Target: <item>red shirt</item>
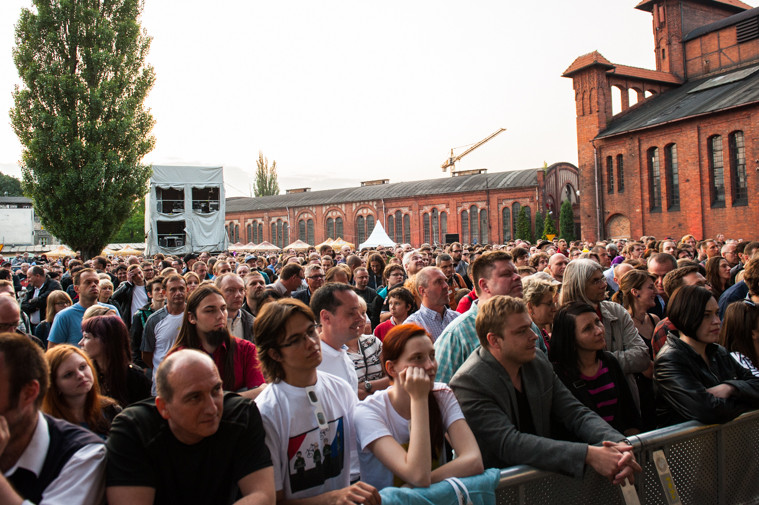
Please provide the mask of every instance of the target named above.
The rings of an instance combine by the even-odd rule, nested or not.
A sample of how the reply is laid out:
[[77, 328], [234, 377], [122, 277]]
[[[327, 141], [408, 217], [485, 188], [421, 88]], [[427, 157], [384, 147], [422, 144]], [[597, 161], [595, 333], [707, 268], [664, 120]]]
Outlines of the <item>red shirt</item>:
[[381, 323], [376, 327], [374, 332], [374, 336], [380, 339], [380, 341], [384, 341], [384, 339], [387, 334], [395, 325], [391, 316], [389, 319]]
[[[251, 389], [259, 386], [265, 382], [257, 357], [257, 353], [256, 346], [251, 342], [230, 336], [235, 342], [234, 369], [235, 383], [231, 391], [237, 392]], [[227, 346], [224, 342], [210, 355], [217, 367], [221, 376], [227, 350]], [[186, 347], [183, 346], [176, 349], [179, 350]]]

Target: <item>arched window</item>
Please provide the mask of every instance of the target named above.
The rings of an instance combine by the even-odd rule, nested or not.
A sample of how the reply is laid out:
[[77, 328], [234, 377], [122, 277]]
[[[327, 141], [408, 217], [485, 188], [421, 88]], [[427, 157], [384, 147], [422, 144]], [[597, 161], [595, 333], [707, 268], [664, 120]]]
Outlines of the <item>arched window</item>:
[[532, 226], [531, 209], [528, 205], [524, 207], [525, 211], [525, 214], [528, 225], [528, 235], [527, 240], [533, 241], [532, 240]]
[[680, 206], [679, 179], [679, 172], [677, 146], [675, 143], [665, 146], [665, 166], [667, 198], [667, 210], [679, 210]]
[[252, 242], [253, 239], [252, 234], [252, 225], [250, 224], [248, 224], [246, 230], [247, 228], [246, 238], [246, 242]]
[[307, 224], [307, 237], [305, 241], [309, 244], [311, 245], [315, 245], [314, 219], [308, 219]]
[[283, 244], [283, 221], [279, 218], [276, 223], [276, 235], [277, 239], [276, 243], [277, 247], [282, 248], [287, 244]]
[[475, 241], [479, 242], [479, 229], [478, 225], [479, 217], [478, 210], [476, 206], [472, 205], [469, 210], [470, 226], [471, 242], [474, 243]]
[[469, 216], [467, 210], [463, 210], [461, 214], [461, 243], [470, 243], [469, 232]]
[[342, 217], [337, 217], [335, 220], [335, 230], [336, 238], [339, 237], [343, 237], [344, 233], [343, 226], [343, 221]]
[[743, 131], [736, 131], [729, 134], [730, 166], [730, 171], [732, 202], [732, 206], [743, 206], [748, 205], [748, 195], [747, 182], [744, 137]]
[[519, 212], [521, 207], [519, 203], [517, 202], [516, 202], [512, 204], [512, 229], [514, 232], [515, 236], [518, 229], [517, 224]]
[[442, 242], [439, 232], [439, 217], [437, 209], [433, 209], [431, 213], [431, 232], [432, 242], [437, 243]]
[[488, 221], [487, 210], [483, 209], [479, 211], [480, 227], [480, 243], [485, 244], [489, 242], [488, 237]]
[[290, 243], [289, 230], [289, 223], [284, 221], [283, 226], [283, 241], [282, 248]]
[[363, 216], [358, 216], [356, 220], [357, 241], [358, 243], [357, 245], [362, 243], [366, 240], [365, 231], [365, 220]]
[[395, 240], [394, 233], [394, 217], [393, 215], [389, 215], [386, 222], [388, 235], [393, 241], [397, 242], [397, 240]]
[[259, 243], [264, 241], [263, 234], [263, 224], [261, 223], [259, 223], [258, 242], [256, 243]]
[[724, 173], [723, 158], [723, 148], [721, 136], [716, 135], [709, 138], [707, 143], [708, 151], [710, 187], [711, 207], [724, 207], [725, 203]]
[[624, 170], [623, 155], [619, 154], [616, 159], [617, 163], [617, 192], [624, 192]]
[[367, 238], [370, 236], [373, 231], [375, 224], [375, 220], [374, 215], [369, 214], [366, 218], [366, 228]]
[[338, 237], [334, 234], [335, 229], [335, 223], [333, 218], [328, 218], [326, 222], [326, 227], [327, 237], [334, 239]]
[[502, 210], [502, 226], [503, 242], [505, 243], [511, 240], [511, 222], [510, 211], [509, 207], [505, 206]]
[[300, 219], [298, 222], [298, 239], [304, 241], [306, 241], [306, 223], [304, 219]]
[[400, 211], [396, 211], [395, 216], [395, 236], [396, 242], [403, 243], [403, 217]]
[[423, 216], [423, 242], [428, 243], [430, 243], [430, 217], [429, 213], [424, 213]]
[[614, 173], [613, 160], [612, 156], [607, 156], [606, 160], [607, 182], [607, 193], [612, 194], [614, 191]]
[[404, 234], [403, 232], [404, 243], [410, 243], [411, 241], [411, 236], [410, 215], [406, 213], [403, 217], [403, 222]]
[[660, 166], [659, 150], [658, 147], [650, 147], [647, 152], [648, 173], [649, 183], [649, 201], [650, 211], [661, 211], [661, 189]]
[[447, 214], [444, 210], [440, 214], [440, 241], [441, 243], [445, 243], [445, 237], [447, 233]]
[[270, 242], [274, 245], [278, 244], [277, 243], [277, 229], [276, 222], [272, 222], [271, 227]]
[[240, 240], [240, 233], [239, 225], [235, 225], [235, 243], [239, 242]]

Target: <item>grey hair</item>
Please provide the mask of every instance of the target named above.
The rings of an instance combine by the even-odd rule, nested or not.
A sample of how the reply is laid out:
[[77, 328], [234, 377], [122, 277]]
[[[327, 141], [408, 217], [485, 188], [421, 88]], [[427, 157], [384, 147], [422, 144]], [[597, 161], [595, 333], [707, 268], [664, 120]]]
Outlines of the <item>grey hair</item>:
[[594, 260], [586, 259], [576, 259], [568, 263], [564, 272], [561, 293], [561, 306], [576, 301], [580, 301], [595, 306], [586, 296], [585, 289], [587, 282], [596, 271], [603, 271], [601, 265]]
[[550, 281], [540, 277], [528, 276], [523, 279], [523, 300], [528, 303], [534, 305], [540, 301], [544, 297], [546, 293], [551, 293], [553, 296], [556, 292], [556, 285]]

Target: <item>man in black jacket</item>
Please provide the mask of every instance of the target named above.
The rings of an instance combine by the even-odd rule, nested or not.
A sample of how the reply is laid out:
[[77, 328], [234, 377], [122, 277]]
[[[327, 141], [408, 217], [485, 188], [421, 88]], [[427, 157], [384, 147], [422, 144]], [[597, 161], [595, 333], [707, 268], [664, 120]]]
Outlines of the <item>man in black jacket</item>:
[[62, 289], [60, 283], [54, 280], [48, 278], [44, 270], [41, 266], [33, 266], [28, 271], [28, 284], [21, 303], [22, 310], [29, 315], [32, 330], [42, 321], [46, 319], [47, 298], [52, 291], [58, 290]]
[[148, 295], [145, 286], [145, 281], [143, 273], [139, 265], [134, 264], [129, 266], [127, 270], [127, 280], [119, 285], [119, 286], [113, 294], [112, 298], [119, 308], [122, 318], [126, 324], [127, 328], [131, 328], [132, 318], [137, 311], [148, 303]]

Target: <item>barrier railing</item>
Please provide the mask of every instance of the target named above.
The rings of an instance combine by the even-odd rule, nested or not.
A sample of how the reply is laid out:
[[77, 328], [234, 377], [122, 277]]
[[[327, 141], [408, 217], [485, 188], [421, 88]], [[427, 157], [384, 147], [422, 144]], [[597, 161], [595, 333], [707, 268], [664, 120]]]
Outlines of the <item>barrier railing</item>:
[[[759, 410], [745, 414], [727, 424], [704, 426], [694, 421], [630, 437], [636, 457], [644, 470], [636, 476], [635, 488], [641, 504], [705, 504], [712, 505], [759, 504]], [[602, 505], [631, 503], [625, 501], [619, 486], [614, 486], [590, 469], [581, 480], [520, 465], [502, 470], [500, 482], [496, 494], [496, 505], [525, 504]]]

